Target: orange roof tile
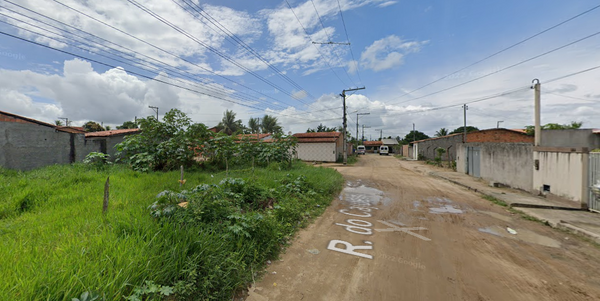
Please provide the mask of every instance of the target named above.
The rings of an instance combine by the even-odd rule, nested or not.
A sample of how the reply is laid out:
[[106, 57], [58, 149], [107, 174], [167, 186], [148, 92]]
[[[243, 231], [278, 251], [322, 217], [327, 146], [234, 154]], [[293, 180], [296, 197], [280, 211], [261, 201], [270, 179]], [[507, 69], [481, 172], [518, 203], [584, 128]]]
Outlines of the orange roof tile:
[[85, 134], [86, 139], [87, 138], [98, 137], [107, 137], [121, 135], [137, 133], [141, 130], [136, 128], [134, 129], [121, 129], [105, 131], [91, 132]]

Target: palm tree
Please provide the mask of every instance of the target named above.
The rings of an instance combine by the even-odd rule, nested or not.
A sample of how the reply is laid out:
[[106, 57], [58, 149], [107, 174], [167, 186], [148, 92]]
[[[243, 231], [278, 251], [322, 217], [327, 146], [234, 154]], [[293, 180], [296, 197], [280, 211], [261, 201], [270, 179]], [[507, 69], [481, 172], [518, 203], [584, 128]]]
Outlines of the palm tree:
[[448, 130], [445, 128], [441, 128], [441, 129], [437, 131], [435, 135], [436, 137], [440, 137], [447, 136], [448, 134]]
[[58, 126], [63, 126], [63, 124], [62, 120], [55, 120], [55, 125]]
[[274, 133], [272, 134], [280, 133], [282, 132], [282, 128], [278, 123], [278, 122], [277, 118], [269, 115], [265, 115], [262, 120], [262, 124], [261, 125], [263, 134], [264, 133]]
[[260, 133], [261, 126], [260, 123], [260, 119], [258, 118], [250, 118], [248, 122], [248, 128], [250, 129], [251, 133], [255, 134]]
[[222, 121], [219, 123], [217, 127], [223, 132], [229, 135], [230, 135], [239, 130], [240, 128], [241, 122], [240, 120], [236, 121], [235, 119], [236, 115], [236, 113], [231, 110], [226, 110], [223, 117]]

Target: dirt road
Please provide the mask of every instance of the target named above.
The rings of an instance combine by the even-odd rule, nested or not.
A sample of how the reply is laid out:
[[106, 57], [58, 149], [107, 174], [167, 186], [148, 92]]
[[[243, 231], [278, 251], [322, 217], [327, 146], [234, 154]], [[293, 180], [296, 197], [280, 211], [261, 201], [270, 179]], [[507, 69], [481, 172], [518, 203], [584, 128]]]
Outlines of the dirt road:
[[[366, 155], [354, 166], [337, 167], [347, 180], [347, 185], [342, 194], [314, 224], [303, 230], [281, 258], [270, 266], [266, 275], [250, 291], [249, 301], [276, 300], [536, 300], [600, 300], [600, 250], [584, 241], [536, 222], [523, 219], [465, 189], [414, 171], [414, 162], [401, 161], [393, 157]], [[515, 230], [517, 234], [510, 234], [508, 228]]]

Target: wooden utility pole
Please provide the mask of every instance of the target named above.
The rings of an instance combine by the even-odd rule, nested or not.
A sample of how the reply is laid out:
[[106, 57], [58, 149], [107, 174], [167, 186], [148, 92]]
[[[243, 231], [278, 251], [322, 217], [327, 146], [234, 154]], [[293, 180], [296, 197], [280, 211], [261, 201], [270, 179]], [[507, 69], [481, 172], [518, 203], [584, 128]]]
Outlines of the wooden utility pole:
[[361, 87], [363, 88], [346, 89], [341, 92], [343, 93], [339, 95], [342, 96], [343, 102], [343, 133], [342, 131], [343, 139], [343, 164], [346, 165], [347, 163], [347, 148], [346, 135], [347, 127], [346, 106], [346, 92], [355, 91], [365, 89], [365, 87]]
[[[356, 135], [357, 145], [359, 145], [358, 140], [359, 124], [359, 115], [370, 115], [370, 113], [368, 112], [366, 113], [357, 113], [356, 131]], [[363, 138], [364, 136], [364, 125], [363, 127]], [[364, 138], [363, 139], [364, 141]], [[362, 143], [362, 140], [361, 141]]]
[[110, 186], [109, 181], [109, 177], [107, 177], [107, 179], [105, 183], [104, 191], [103, 208], [103, 214], [107, 214], [106, 213], [108, 209], [109, 195], [109, 188]]

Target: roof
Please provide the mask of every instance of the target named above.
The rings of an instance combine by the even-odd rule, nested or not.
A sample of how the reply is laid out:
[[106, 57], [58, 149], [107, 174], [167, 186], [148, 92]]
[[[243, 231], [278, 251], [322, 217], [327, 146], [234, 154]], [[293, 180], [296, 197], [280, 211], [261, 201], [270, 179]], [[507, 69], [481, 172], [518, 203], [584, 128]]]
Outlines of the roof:
[[365, 141], [364, 140], [363, 145], [368, 146], [378, 146], [383, 145], [383, 142], [381, 141]]
[[58, 131], [66, 132], [71, 133], [80, 133], [82, 134], [87, 132], [81, 127], [63, 126], [55, 126], [55, 129]]
[[333, 143], [337, 141], [341, 136], [341, 132], [315, 132], [311, 133], [297, 133], [292, 135], [298, 139], [298, 143]]
[[[493, 128], [491, 129], [487, 129], [476, 131], [472, 131], [467, 133], [467, 137], [469, 134], [476, 133], [484, 132], [501, 131], [507, 131], [512, 132], [523, 135], [527, 135], [525, 130], [517, 129], [494, 128]], [[441, 139], [460, 135], [463, 135], [463, 133], [455, 133], [457, 134], [445, 135], [447, 136], [436, 137], [415, 141], [409, 143], [418, 143], [433, 140]]]
[[397, 145], [399, 142], [395, 139], [388, 139], [384, 138], [383, 140], [382, 138], [382, 143], [385, 145]]
[[266, 138], [271, 136], [271, 134], [269, 133], [264, 133], [262, 134], [241, 134], [236, 136], [236, 139], [242, 140], [246, 138], [250, 139], [251, 140], [256, 140], [258, 136], [258, 140], [262, 140]]
[[56, 125], [55, 125], [37, 120], [29, 118], [15, 114], [3, 111], [0, 111], [0, 114], [6, 115], [16, 119], [20, 119], [28, 122], [37, 124], [54, 128], [56, 128]]
[[106, 137], [122, 135], [137, 133], [141, 130], [137, 128], [134, 129], [121, 129], [105, 131], [91, 132], [85, 134], [86, 139], [87, 138], [98, 137]]

